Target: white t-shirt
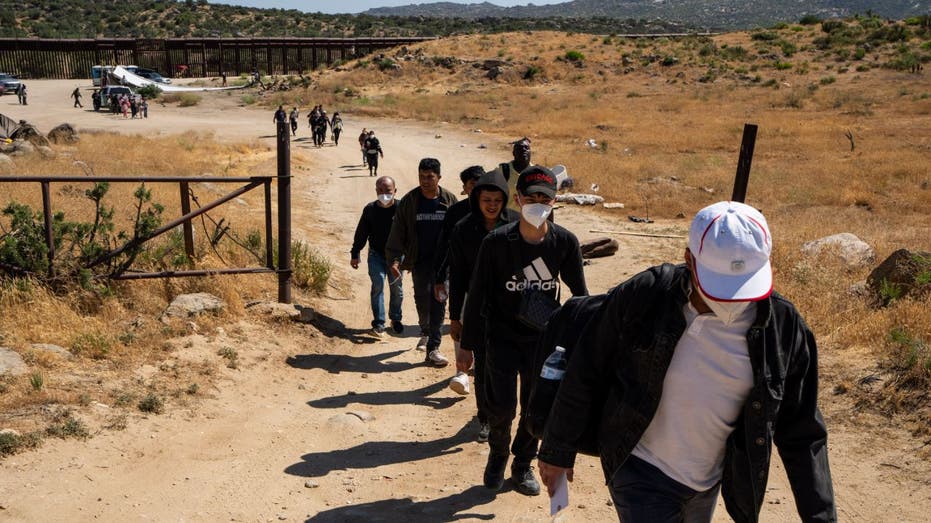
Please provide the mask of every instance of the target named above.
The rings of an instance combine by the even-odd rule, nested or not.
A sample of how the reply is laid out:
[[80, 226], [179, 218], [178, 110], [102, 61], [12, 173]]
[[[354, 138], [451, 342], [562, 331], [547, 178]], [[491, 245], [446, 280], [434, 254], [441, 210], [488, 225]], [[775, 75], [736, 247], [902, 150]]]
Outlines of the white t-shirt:
[[700, 314], [689, 301], [684, 308], [687, 327], [677, 345], [664, 381], [662, 394], [657, 412], [632, 454], [658, 468], [672, 479], [697, 491], [705, 491], [721, 481], [726, 440], [732, 432], [753, 385], [753, 379], [746, 335], [756, 316], [756, 305], [752, 304], [730, 325], [726, 325], [712, 313]]

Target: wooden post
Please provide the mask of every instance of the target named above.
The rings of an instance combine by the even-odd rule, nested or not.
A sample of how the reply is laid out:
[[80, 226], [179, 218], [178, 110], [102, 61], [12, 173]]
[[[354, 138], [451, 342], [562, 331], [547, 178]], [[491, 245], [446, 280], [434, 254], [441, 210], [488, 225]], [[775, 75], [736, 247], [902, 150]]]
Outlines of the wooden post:
[[[191, 262], [194, 258], [194, 249], [193, 226], [190, 220], [186, 220], [183, 224], [183, 236], [186, 255]], [[182, 215], [188, 215], [191, 211], [189, 187], [188, 182], [180, 182], [180, 190]]]
[[731, 201], [741, 202], [745, 202], [749, 177], [755, 145], [757, 130], [757, 124], [745, 124], [740, 150], [738, 164]]
[[51, 209], [50, 192], [50, 184], [47, 180], [41, 183], [41, 188], [43, 203], [44, 229], [48, 253], [47, 251], [48, 269], [47, 273], [50, 278], [54, 275], [54, 269], [53, 265], [55, 250], [52, 222], [53, 218]]

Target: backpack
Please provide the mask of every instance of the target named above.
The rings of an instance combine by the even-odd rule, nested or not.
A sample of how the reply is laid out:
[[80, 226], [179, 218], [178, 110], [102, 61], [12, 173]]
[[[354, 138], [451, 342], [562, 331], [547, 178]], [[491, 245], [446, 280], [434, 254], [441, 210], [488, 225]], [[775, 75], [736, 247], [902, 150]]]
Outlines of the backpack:
[[[538, 342], [534, 357], [534, 376], [527, 408], [523, 410], [521, 421], [530, 434], [539, 439], [543, 438], [546, 422], [559, 388], [559, 383], [539, 378], [545, 360], [555, 349], [557, 345], [566, 348], [565, 355], [570, 362], [574, 352], [580, 348], [576, 344], [586, 326], [591, 322], [597, 320], [599, 311], [607, 300], [609, 294], [573, 297], [566, 301], [550, 318]], [[580, 453], [598, 456], [597, 434], [601, 416], [595, 416], [589, 423], [578, 449]]]

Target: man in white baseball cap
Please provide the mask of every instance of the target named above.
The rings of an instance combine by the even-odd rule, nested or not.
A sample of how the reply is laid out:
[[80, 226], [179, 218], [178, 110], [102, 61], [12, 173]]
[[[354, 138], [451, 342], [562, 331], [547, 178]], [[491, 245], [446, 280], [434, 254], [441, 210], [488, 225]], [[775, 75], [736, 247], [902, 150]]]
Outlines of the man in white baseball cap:
[[766, 489], [773, 443], [777, 446], [793, 491], [799, 516], [804, 521], [837, 521], [827, 450], [827, 430], [817, 406], [817, 348], [814, 336], [793, 304], [773, 291], [771, 262], [772, 238], [765, 218], [756, 209], [739, 202], [718, 202], [699, 211], [691, 224], [684, 264], [654, 266], [611, 290], [607, 300], [583, 330], [552, 408], [538, 457], [541, 478], [552, 496], [564, 473], [571, 482], [575, 454], [591, 422], [600, 425], [598, 443], [603, 470], [620, 520], [627, 522], [711, 522], [719, 491], [734, 521], [758, 521]]

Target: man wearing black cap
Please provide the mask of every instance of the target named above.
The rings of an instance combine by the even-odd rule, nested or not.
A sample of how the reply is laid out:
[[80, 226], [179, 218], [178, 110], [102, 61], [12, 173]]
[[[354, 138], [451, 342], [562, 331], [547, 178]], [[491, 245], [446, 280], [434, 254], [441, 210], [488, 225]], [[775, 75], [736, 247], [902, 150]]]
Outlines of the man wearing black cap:
[[[522, 408], [526, 405], [533, 380], [532, 372], [535, 343], [540, 332], [518, 320], [517, 312], [526, 292], [540, 292], [556, 300], [559, 296], [560, 276], [575, 296], [587, 295], [578, 240], [571, 232], [547, 220], [555, 198], [556, 182], [552, 171], [540, 166], [531, 166], [519, 174], [514, 201], [521, 213], [519, 221], [495, 229], [483, 240], [475, 265], [462, 320], [461, 348], [456, 352], [457, 368], [466, 369], [472, 364], [473, 350], [484, 343], [485, 355], [486, 403], [490, 426], [489, 444], [490, 451], [483, 478], [485, 486], [494, 490], [501, 489], [510, 452], [514, 454], [511, 472], [516, 491], [528, 495], [538, 495], [540, 488], [530, 464], [536, 455], [538, 442], [519, 424], [511, 444], [511, 423], [515, 419], [518, 400]], [[520, 391], [516, 384], [520, 375]]]

